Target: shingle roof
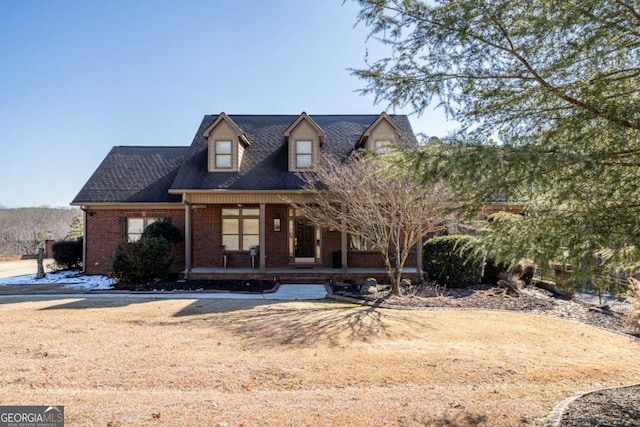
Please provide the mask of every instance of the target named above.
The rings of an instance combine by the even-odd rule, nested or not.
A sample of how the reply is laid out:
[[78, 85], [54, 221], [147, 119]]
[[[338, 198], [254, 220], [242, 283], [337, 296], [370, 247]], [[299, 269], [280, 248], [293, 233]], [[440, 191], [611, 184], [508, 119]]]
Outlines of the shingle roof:
[[[242, 191], [253, 190], [261, 191], [270, 190], [297, 190], [302, 188], [304, 184], [296, 174], [289, 172], [288, 165], [287, 147], [284, 137], [285, 130], [297, 119], [299, 115], [228, 115], [240, 127], [252, 145], [245, 149], [241, 165], [238, 172], [207, 172], [207, 140], [202, 134], [216, 119], [218, 115], [206, 115], [202, 121], [183, 164], [171, 188], [175, 190], [194, 190], [217, 189]], [[376, 115], [311, 115], [310, 117], [327, 133], [321, 151], [343, 158], [355, 150], [363, 132], [380, 116]], [[418, 144], [406, 115], [389, 115], [403, 131], [402, 143], [406, 145]]]
[[115, 146], [109, 153], [75, 198], [71, 204], [95, 203], [138, 202], [181, 202], [181, 196], [168, 194], [168, 190], [175, 178], [189, 147], [177, 147], [157, 146], [137, 147]]
[[[239, 126], [249, 140], [251, 145], [245, 149], [240, 167], [237, 172], [208, 172], [207, 157], [207, 140], [202, 134], [216, 119], [218, 115], [205, 115], [190, 147], [142, 146], [135, 147], [117, 146], [112, 149], [72, 202], [77, 205], [91, 203], [154, 203], [181, 202], [180, 194], [169, 194], [169, 190], [202, 190], [217, 189], [233, 191], [298, 190], [305, 185], [296, 174], [289, 172], [287, 147], [284, 137], [285, 130], [300, 116], [296, 115], [229, 115], [230, 119]], [[356, 149], [363, 133], [379, 116], [375, 115], [312, 115], [311, 117], [326, 134], [321, 151], [340, 157], [347, 156]], [[417, 141], [407, 117], [403, 115], [389, 115], [403, 132], [401, 145], [416, 145]]]

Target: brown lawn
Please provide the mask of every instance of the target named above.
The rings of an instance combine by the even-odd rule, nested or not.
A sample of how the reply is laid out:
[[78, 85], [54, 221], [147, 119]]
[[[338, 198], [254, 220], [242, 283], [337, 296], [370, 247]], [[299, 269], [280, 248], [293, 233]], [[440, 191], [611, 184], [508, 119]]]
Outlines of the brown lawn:
[[526, 314], [473, 311], [411, 311], [378, 309], [328, 302], [274, 302], [229, 300], [49, 299], [0, 298], [0, 337], [0, 405], [64, 404], [67, 426], [313, 426], [498, 426], [541, 425], [554, 404], [579, 391], [640, 381], [640, 344], [628, 338], [579, 324]]

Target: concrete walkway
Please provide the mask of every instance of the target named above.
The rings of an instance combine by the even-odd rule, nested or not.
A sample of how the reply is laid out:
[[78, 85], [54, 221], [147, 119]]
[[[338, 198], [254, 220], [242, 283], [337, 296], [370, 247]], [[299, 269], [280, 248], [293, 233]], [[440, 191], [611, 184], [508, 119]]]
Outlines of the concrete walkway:
[[146, 293], [71, 293], [49, 294], [28, 294], [0, 295], [0, 299], [7, 298], [44, 298], [48, 299], [55, 298], [128, 298], [151, 299], [235, 299], [258, 300], [315, 300], [324, 299], [327, 294], [325, 286], [316, 284], [286, 284], [279, 287], [275, 293], [255, 294], [225, 293], [187, 292], [168, 292]]
[[[6, 261], [0, 262], [0, 279], [32, 274], [35, 275], [37, 272], [37, 259], [26, 259], [28, 260]], [[52, 258], [45, 258], [43, 261], [43, 265], [45, 268], [45, 272], [52, 271], [46, 266], [54, 262]]]

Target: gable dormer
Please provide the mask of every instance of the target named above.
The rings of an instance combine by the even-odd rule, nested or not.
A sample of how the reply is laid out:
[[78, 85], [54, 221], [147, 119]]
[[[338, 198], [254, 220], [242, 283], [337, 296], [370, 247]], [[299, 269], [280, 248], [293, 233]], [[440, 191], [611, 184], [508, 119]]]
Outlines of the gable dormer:
[[249, 141], [244, 133], [223, 111], [209, 127], [203, 132], [203, 136], [208, 139], [208, 171], [213, 172], [231, 172], [238, 171], [243, 157], [244, 149], [250, 145]]
[[284, 136], [288, 149], [288, 158], [289, 170], [298, 172], [313, 171], [318, 163], [320, 155], [320, 148], [324, 142], [325, 137], [325, 133], [310, 116], [304, 112], [284, 131]]
[[400, 145], [402, 134], [402, 130], [386, 112], [382, 112], [378, 117], [363, 133], [359, 142], [359, 147], [380, 154], [384, 154], [392, 150]]

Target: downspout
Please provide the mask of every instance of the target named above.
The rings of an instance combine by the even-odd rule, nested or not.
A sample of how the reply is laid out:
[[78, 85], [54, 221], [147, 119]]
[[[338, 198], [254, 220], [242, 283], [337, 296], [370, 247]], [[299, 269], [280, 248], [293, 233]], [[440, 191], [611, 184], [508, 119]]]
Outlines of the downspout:
[[83, 213], [83, 242], [82, 269], [82, 273], [86, 273], [87, 246], [87, 210], [86, 206], [81, 206], [81, 209]]

